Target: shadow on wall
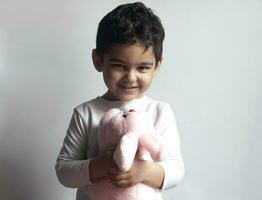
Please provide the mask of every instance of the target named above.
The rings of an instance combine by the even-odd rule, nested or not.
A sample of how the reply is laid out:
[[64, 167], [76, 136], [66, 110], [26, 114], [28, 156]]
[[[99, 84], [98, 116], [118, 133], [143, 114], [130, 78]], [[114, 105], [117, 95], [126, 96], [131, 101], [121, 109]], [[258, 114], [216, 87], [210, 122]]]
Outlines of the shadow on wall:
[[[62, 187], [57, 180], [55, 173], [55, 162], [58, 151], [58, 147], [57, 143], [59, 135], [63, 138], [63, 134], [58, 134], [61, 132], [60, 125], [56, 123], [55, 119], [59, 117], [55, 114], [56, 110], [47, 114], [49, 111], [44, 112], [43, 109], [35, 109], [38, 107], [20, 99], [20, 101], [10, 101], [7, 105], [10, 111], [5, 116], [8, 121], [4, 125], [0, 137], [0, 200], [17, 200], [21, 199], [30, 200], [46, 200], [57, 199], [58, 194]], [[58, 141], [62, 142], [61, 137]]]
[[[1, 127], [0, 134], [0, 200], [16, 200], [20, 199], [31, 200], [46, 200], [57, 199], [63, 187], [59, 183], [55, 174], [55, 161], [69, 122], [71, 113], [68, 113], [68, 103], [71, 98], [64, 98], [69, 95], [74, 96], [74, 79], [70, 70], [75, 66], [75, 60], [67, 57], [65, 53], [69, 53], [76, 49], [64, 48], [66, 39], [60, 40], [58, 38], [52, 39], [49, 29], [24, 30], [19, 30], [14, 29], [6, 30], [4, 58], [3, 68], [1, 72], [1, 95], [0, 104], [1, 102], [0, 123]], [[64, 54], [67, 59], [61, 59]], [[67, 52], [62, 49], [69, 49]]]
[[0, 187], [1, 187], [0, 191], [0, 196], [2, 200], [12, 200], [25, 199], [29, 200], [38, 199], [36, 193], [37, 195], [37, 190], [39, 186], [37, 186], [36, 179], [36, 174], [34, 174], [26, 161], [21, 163], [20, 161], [15, 158], [9, 157], [11, 158], [3, 159], [1, 157], [1, 165], [0, 170], [1, 168], [0, 177]]
[[19, 92], [17, 91], [18, 96], [9, 95], [12, 88], [12, 84], [10, 81], [10, 87], [5, 89], [8, 95], [4, 97], [2, 103], [4, 103], [3, 109], [1, 113], [1, 117], [0, 146], [0, 199], [3, 200], [34, 199], [38, 199], [36, 195], [40, 187], [37, 181], [37, 176], [36, 167], [37, 161], [34, 160], [36, 152], [35, 146], [35, 138], [31, 136], [36, 134], [36, 129], [38, 128], [33, 125], [33, 119], [30, 123], [30, 111], [25, 103], [20, 96]]

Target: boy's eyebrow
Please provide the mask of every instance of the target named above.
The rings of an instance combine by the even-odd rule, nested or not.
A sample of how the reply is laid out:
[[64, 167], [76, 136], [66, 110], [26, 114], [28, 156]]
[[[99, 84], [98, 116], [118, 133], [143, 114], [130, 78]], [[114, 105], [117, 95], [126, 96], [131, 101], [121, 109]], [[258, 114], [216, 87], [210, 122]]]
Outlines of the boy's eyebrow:
[[120, 62], [124, 63], [124, 61], [120, 59], [116, 58], [110, 58], [109, 61], [114, 62]]
[[[124, 63], [126, 62], [122, 60], [117, 58], [110, 58], [109, 61], [112, 62], [119, 62]], [[152, 62], [143, 62], [138, 65], [143, 65], [152, 66], [155, 64]]]
[[142, 65], [153, 66], [154, 63], [152, 62], [143, 62], [139, 65]]

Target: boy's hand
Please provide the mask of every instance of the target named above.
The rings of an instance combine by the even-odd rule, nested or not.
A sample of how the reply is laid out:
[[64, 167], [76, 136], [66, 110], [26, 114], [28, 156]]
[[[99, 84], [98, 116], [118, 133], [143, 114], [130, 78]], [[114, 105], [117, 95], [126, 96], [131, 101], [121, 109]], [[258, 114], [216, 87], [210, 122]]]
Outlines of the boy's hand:
[[98, 156], [91, 160], [90, 167], [90, 178], [91, 182], [95, 182], [107, 176], [109, 170], [114, 166], [113, 155], [113, 149], [112, 151], [108, 151], [104, 152]]
[[141, 160], [137, 158], [136, 158], [133, 163], [132, 166], [129, 171], [124, 172], [119, 170], [116, 166], [115, 164], [111, 165], [111, 169], [109, 169], [108, 174], [108, 176], [112, 184], [116, 186], [121, 188], [130, 187], [139, 183], [143, 181], [147, 175], [148, 168], [149, 166], [149, 162], [147, 161]]
[[111, 170], [113, 163], [114, 165], [113, 156], [113, 150], [108, 150], [110, 151], [106, 151], [101, 154], [100, 158], [102, 165], [102, 166], [104, 169], [106, 173], [110, 168]]

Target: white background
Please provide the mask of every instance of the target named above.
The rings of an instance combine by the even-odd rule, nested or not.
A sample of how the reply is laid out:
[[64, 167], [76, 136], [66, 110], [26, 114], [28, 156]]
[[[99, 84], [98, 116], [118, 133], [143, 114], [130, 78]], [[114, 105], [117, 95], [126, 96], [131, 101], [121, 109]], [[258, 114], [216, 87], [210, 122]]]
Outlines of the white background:
[[[262, 200], [262, 161], [261, 157], [262, 149], [262, 79], [262, 0], [174, 0], [152, 0], [143, 2], [155, 10], [162, 20], [166, 33], [164, 45], [164, 62], [160, 73], [153, 83], [147, 95], [153, 98], [169, 102], [175, 112], [181, 137], [183, 158], [185, 162], [186, 172], [183, 182], [176, 188], [164, 193], [166, 200]], [[117, 5], [129, 1], [69, 0], [0, 0], [0, 200], [54, 200], [58, 199], [71, 200], [75, 198], [75, 190], [66, 188], [59, 183], [55, 175], [55, 161], [61, 146], [74, 107], [83, 102], [102, 94], [105, 90], [101, 75], [94, 70], [91, 60], [91, 51], [95, 46], [95, 38], [98, 23], [103, 16]]]

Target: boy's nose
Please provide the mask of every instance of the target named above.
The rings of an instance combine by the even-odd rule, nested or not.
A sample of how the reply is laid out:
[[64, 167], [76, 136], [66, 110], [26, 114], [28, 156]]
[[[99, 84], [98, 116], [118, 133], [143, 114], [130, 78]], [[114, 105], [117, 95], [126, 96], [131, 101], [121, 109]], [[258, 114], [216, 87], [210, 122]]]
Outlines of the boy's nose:
[[131, 82], [136, 81], [136, 73], [132, 71], [128, 71], [126, 75], [127, 80]]

